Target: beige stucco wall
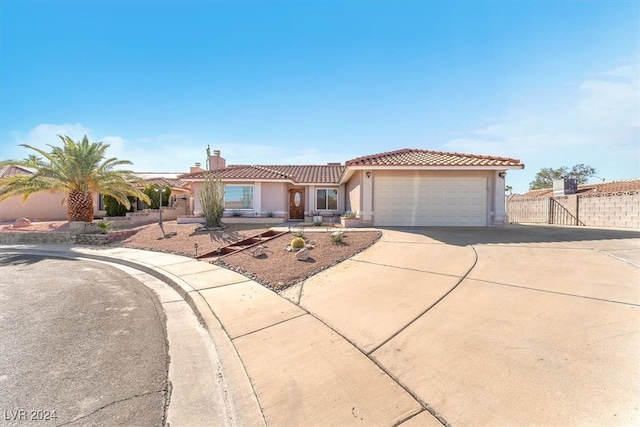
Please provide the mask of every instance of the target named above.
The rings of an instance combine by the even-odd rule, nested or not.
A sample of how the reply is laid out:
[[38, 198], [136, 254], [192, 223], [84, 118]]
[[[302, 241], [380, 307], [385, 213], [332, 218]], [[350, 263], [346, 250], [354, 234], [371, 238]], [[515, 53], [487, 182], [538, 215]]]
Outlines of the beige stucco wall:
[[[21, 202], [21, 196], [13, 197], [0, 202], [0, 221], [12, 221], [18, 218], [26, 218], [35, 221], [63, 221], [67, 219], [67, 204], [63, 202], [65, 195], [63, 192], [45, 191], [30, 196], [24, 205]], [[98, 211], [97, 195], [94, 195], [94, 215], [99, 218], [104, 211]]]
[[345, 211], [359, 212], [361, 208], [361, 203], [362, 181], [363, 171], [356, 171], [352, 177], [349, 180], [345, 186], [345, 203]]
[[23, 206], [21, 202], [21, 197], [13, 197], [0, 202], [0, 220], [5, 221], [9, 221], [24, 217], [33, 220], [66, 220], [67, 214], [67, 205], [62, 203], [65, 197], [64, 193], [47, 191], [34, 194], [29, 197]]
[[271, 211], [277, 214], [284, 214], [288, 213], [287, 186], [285, 183], [270, 183], [266, 182], [261, 184], [261, 211], [264, 213]]

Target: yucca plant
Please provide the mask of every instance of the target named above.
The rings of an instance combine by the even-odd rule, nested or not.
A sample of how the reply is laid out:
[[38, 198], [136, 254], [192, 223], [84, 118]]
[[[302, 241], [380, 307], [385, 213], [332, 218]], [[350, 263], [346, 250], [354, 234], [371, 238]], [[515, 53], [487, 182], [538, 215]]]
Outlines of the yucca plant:
[[68, 221], [79, 221], [92, 222], [94, 217], [93, 194], [101, 193], [112, 197], [128, 209], [131, 205], [128, 196], [137, 197], [147, 203], [151, 201], [135, 185], [143, 182], [132, 171], [115, 169], [119, 166], [132, 164], [130, 161], [106, 157], [106, 152], [110, 145], [99, 142], [89, 142], [86, 135], [79, 143], [69, 137], [58, 135], [63, 144], [62, 148], [50, 145], [50, 152], [25, 144], [20, 145], [35, 152], [39, 155], [29, 155], [27, 159], [19, 161], [7, 160], [0, 162], [0, 166], [15, 165], [36, 171], [29, 175], [15, 175], [0, 179], [0, 201], [21, 194], [23, 203], [34, 193], [50, 190], [66, 192], [67, 216]]

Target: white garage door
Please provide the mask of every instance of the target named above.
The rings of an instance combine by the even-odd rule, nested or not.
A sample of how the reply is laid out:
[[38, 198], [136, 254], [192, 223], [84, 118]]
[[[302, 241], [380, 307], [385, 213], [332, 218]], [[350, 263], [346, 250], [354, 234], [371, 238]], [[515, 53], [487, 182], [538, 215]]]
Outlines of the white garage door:
[[374, 180], [374, 215], [375, 226], [485, 226], [487, 222], [487, 178], [440, 178], [408, 177], [379, 177]]

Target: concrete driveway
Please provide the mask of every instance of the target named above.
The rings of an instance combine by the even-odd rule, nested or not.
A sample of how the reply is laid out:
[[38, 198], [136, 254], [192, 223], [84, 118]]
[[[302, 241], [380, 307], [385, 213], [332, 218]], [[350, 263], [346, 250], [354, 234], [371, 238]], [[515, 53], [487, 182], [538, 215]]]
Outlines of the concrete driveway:
[[404, 422], [404, 426], [442, 423], [454, 425], [630, 425], [640, 423], [640, 233], [631, 231], [535, 226], [510, 226], [502, 228], [414, 228], [383, 230], [382, 241], [353, 258], [306, 281], [299, 295], [299, 305], [347, 339], [394, 379], [426, 409]]

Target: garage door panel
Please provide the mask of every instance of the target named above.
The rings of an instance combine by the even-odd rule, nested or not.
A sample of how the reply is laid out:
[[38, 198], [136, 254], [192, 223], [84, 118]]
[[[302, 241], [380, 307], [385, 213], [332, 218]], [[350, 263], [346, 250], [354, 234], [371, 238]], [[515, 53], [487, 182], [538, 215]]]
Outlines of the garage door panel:
[[382, 177], [374, 180], [374, 197], [375, 225], [413, 226], [414, 225], [485, 226], [487, 211], [487, 183], [486, 178], [421, 178]]

